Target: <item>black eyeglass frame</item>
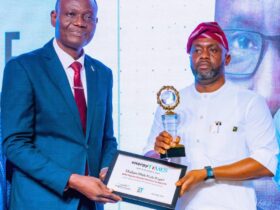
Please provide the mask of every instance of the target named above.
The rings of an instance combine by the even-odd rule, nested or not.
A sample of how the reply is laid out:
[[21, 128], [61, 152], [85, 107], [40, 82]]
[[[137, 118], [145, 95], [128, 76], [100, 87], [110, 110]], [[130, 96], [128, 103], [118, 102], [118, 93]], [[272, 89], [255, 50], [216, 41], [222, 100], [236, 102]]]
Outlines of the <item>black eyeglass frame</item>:
[[256, 31], [240, 29], [223, 29], [224, 32], [227, 37], [227, 32], [242, 32], [247, 33], [258, 34], [261, 38], [261, 51], [256, 66], [252, 72], [248, 73], [231, 73], [226, 71], [226, 68], [225, 70], [225, 74], [230, 76], [233, 77], [240, 77], [245, 78], [250, 77], [255, 74], [260, 65], [261, 61], [262, 62], [264, 55], [265, 44], [267, 40], [272, 41], [279, 41], [280, 43], [280, 35], [266, 35], [262, 33]]

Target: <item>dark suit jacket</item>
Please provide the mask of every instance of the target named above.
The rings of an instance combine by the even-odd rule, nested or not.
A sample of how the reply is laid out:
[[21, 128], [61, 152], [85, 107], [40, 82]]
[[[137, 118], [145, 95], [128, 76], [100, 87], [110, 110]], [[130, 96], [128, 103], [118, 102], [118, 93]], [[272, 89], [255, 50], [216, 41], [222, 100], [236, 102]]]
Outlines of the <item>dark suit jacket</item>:
[[[64, 70], [50, 41], [42, 48], [15, 58], [9, 61], [5, 67], [4, 74], [1, 105], [2, 113], [2, 129], [3, 145], [6, 156], [15, 166], [13, 174], [10, 209], [15, 210], [64, 210], [77, 209], [81, 193], [63, 192], [69, 178], [72, 173], [84, 174], [87, 160], [90, 175], [98, 177], [100, 169], [108, 166], [116, 150], [117, 144], [113, 134], [112, 109], [112, 71], [100, 62], [88, 56], [85, 57], [85, 64], [88, 96], [87, 109], [87, 132], [84, 136], [78, 110]], [[102, 205], [97, 205], [97, 209], [103, 209]]]

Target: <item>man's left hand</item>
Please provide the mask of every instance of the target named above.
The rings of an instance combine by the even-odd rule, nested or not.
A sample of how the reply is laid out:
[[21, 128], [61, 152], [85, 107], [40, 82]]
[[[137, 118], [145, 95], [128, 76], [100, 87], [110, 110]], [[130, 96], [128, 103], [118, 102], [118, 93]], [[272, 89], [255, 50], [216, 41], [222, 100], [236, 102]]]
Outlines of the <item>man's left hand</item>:
[[205, 169], [201, 169], [199, 170], [194, 170], [187, 172], [185, 176], [178, 181], [177, 180], [176, 186], [182, 187], [181, 188], [180, 193], [180, 197], [181, 196], [186, 192], [190, 190], [190, 189], [194, 187], [198, 184], [204, 181], [207, 176], [207, 173]]

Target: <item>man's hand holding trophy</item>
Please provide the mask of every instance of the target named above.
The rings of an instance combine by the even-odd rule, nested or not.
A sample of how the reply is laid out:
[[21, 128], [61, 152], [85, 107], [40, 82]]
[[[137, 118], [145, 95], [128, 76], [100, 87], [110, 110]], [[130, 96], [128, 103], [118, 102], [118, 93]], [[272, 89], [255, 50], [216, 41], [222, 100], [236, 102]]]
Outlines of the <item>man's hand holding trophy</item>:
[[178, 105], [180, 103], [180, 99], [179, 92], [172, 86], [163, 86], [159, 91], [157, 94], [157, 101], [160, 106], [165, 110], [165, 114], [162, 115], [162, 121], [164, 129], [167, 132], [172, 136], [173, 140], [171, 144], [172, 147], [165, 152], [164, 154], [160, 154], [160, 157], [166, 159], [176, 157], [184, 157], [185, 155], [185, 149], [184, 145], [180, 144], [179, 144], [177, 136], [177, 129], [179, 121], [179, 116], [178, 114], [174, 112], [174, 110]]

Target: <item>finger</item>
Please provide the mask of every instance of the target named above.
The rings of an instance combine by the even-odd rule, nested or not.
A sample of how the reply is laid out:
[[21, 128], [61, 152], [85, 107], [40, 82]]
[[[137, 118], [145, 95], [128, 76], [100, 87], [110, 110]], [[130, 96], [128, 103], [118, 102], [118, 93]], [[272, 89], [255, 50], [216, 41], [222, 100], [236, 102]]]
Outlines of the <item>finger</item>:
[[177, 146], [177, 143], [175, 142], [171, 142], [170, 144], [171, 148], [173, 148]]
[[120, 201], [123, 199], [121, 197], [115, 194], [110, 192], [111, 193], [105, 193], [101, 195], [101, 197], [111, 200], [116, 201]]
[[115, 200], [122, 200], [121, 197], [113, 193], [114, 190], [110, 188], [109, 188], [105, 185], [102, 183], [102, 185], [100, 186], [103, 191], [103, 195], [102, 193], [101, 196], [104, 197]]
[[102, 172], [100, 172], [99, 175], [99, 177], [104, 177], [105, 174]]
[[174, 138], [170, 144], [171, 147], [176, 147], [180, 142], [180, 137], [178, 136], [175, 138]]
[[162, 147], [155, 147], [154, 150], [159, 154], [165, 154], [166, 152], [166, 150], [161, 148]]
[[109, 188], [102, 182], [100, 182], [99, 185], [100, 189], [105, 193], [112, 193], [113, 190]]
[[94, 201], [99, 202], [104, 204], [107, 203], [114, 203], [118, 202], [118, 201], [106, 198], [102, 197], [94, 199], [93, 198]]
[[[164, 154], [165, 153], [167, 149], [164, 148], [162, 144], [155, 144], [154, 149], [158, 154]], [[170, 148], [170, 146], [166, 146], [166, 148]]]
[[169, 145], [172, 141], [172, 137], [168, 137], [159, 135], [159, 136], [156, 137], [156, 142], [161, 142], [165, 143]]
[[107, 188], [111, 194], [113, 191], [113, 189], [107, 187]]
[[110, 200], [110, 201], [105, 201], [108, 202], [112, 202], [112, 201], [114, 202], [121, 201], [122, 199], [121, 197], [113, 193], [112, 194], [113, 190], [104, 185], [99, 187], [101, 188], [100, 189], [102, 193], [101, 193], [98, 195], [97, 196], [98, 199], [103, 198]]
[[189, 186], [187, 182], [184, 182], [181, 188], [180, 192], [180, 196], [182, 196], [187, 190], [188, 192]]
[[179, 143], [181, 139], [181, 137], [179, 136], [177, 136], [174, 141], [174, 142]]
[[172, 136], [166, 131], [164, 131], [160, 133], [160, 136], [165, 137], [171, 139], [172, 139]]
[[104, 176], [105, 177], [108, 171], [108, 167], [104, 167], [106, 168], [102, 168], [99, 174], [99, 176]]
[[155, 146], [166, 150], [169, 149], [170, 149], [170, 145], [164, 142], [160, 141], [156, 141]]
[[181, 186], [185, 181], [186, 183], [186, 181], [188, 178], [186, 175], [180, 179], [176, 182], [176, 186]]
[[101, 180], [99, 180], [95, 183], [97, 183], [97, 187], [101, 190], [99, 191], [103, 193], [99, 194], [102, 195], [105, 193], [110, 193], [113, 191], [105, 185]]
[[176, 186], [181, 186], [183, 182], [183, 179], [182, 181], [183, 178], [181, 179], [176, 182]]
[[105, 177], [106, 174], [100, 174], [99, 178], [103, 181], [104, 181]]

